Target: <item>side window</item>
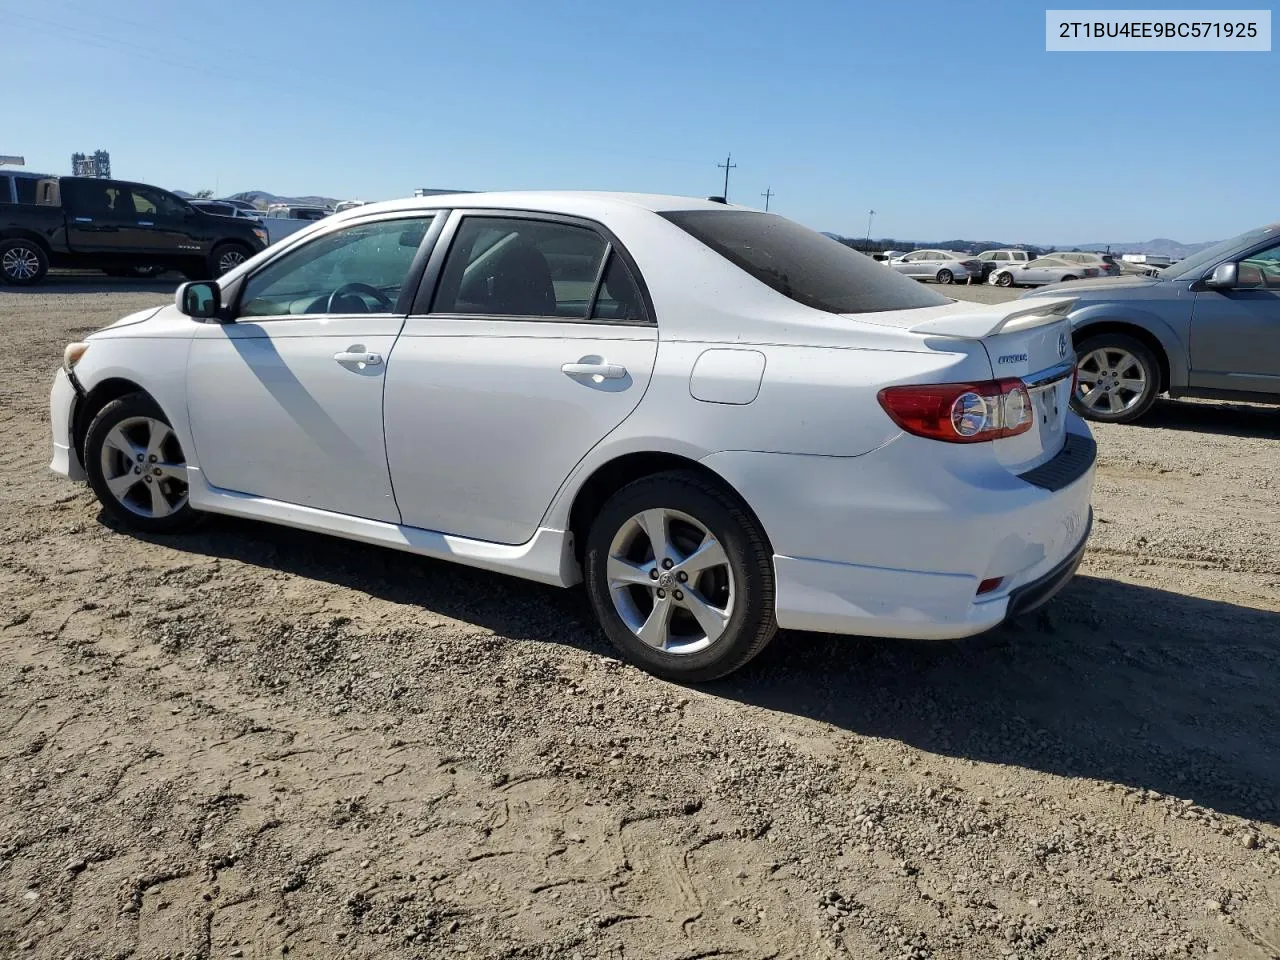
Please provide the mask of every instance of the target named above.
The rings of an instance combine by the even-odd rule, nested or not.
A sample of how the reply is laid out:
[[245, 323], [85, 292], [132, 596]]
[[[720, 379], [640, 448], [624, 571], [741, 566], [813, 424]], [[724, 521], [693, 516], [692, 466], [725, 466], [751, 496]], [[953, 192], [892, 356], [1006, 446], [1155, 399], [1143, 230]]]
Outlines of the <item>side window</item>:
[[[16, 193], [16, 202], [20, 204], [29, 204], [33, 205], [38, 202], [39, 186], [41, 181], [27, 177], [14, 178], [14, 185]], [[5, 192], [0, 184], [0, 196]]]
[[175, 219], [184, 216], [185, 208], [180, 201], [160, 191], [143, 188], [133, 188], [131, 192], [135, 212], [141, 217], [159, 217]]
[[1252, 254], [1240, 262], [1238, 270], [1239, 284], [1244, 285], [1260, 285], [1268, 289], [1280, 289], [1280, 244]]
[[611, 252], [601, 285], [596, 297], [592, 318], [610, 321], [637, 322], [645, 319], [640, 292], [626, 264], [615, 252]]
[[0, 203], [8, 203], [13, 202], [14, 198], [11, 192], [10, 178], [7, 176], [0, 176]]
[[469, 216], [463, 219], [453, 240], [442, 272], [440, 285], [432, 305], [432, 313], [586, 319], [607, 247], [605, 240], [593, 230], [573, 225], [528, 219]]
[[112, 217], [133, 216], [132, 196], [119, 187], [108, 182], [93, 182], [81, 181], [76, 183], [74, 194], [74, 208], [76, 213], [94, 217]]
[[422, 243], [432, 218], [428, 216], [357, 224], [317, 237], [269, 264], [249, 278], [241, 295], [239, 317], [260, 317], [326, 313], [392, 313], [415, 256]]

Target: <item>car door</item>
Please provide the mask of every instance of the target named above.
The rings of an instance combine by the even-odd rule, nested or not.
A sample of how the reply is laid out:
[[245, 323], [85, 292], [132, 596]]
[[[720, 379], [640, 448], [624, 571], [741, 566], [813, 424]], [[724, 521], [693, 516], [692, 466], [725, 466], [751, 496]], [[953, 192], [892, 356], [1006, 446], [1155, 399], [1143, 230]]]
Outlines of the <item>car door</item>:
[[194, 215], [188, 216], [192, 209], [176, 197], [156, 188], [134, 184], [130, 189], [134, 214], [133, 225], [126, 232], [129, 246], [141, 252], [174, 255], [183, 255], [201, 251], [201, 244], [193, 234]]
[[925, 265], [926, 260], [931, 254], [926, 251], [918, 251], [907, 255], [904, 259], [904, 268], [903, 273], [908, 276], [917, 278], [924, 275]]
[[383, 390], [387, 362], [415, 290], [426, 249], [433, 240], [432, 215], [419, 212], [357, 221], [320, 234], [264, 264], [244, 280], [232, 309], [235, 322], [199, 325], [194, 336], [187, 369], [188, 414], [201, 472], [214, 488], [363, 518], [398, 523], [400, 518], [388, 474], [383, 437]]
[[115, 181], [86, 178], [64, 178], [61, 183], [61, 191], [67, 223], [69, 247], [76, 253], [114, 254], [123, 252], [129, 248], [130, 231], [134, 230], [134, 212], [131, 193], [124, 184]]
[[431, 299], [426, 290], [407, 321], [388, 368], [385, 405], [387, 455], [396, 498], [406, 525], [505, 545], [529, 541], [556, 493], [578, 462], [635, 409], [649, 382], [657, 349], [657, 330], [637, 270], [614, 238], [594, 223], [543, 215], [473, 211], [455, 213], [428, 272], [438, 278]]
[[1203, 289], [1196, 293], [1192, 308], [1189, 383], [1199, 387], [1280, 395], [1280, 243], [1252, 253], [1238, 262], [1238, 287], [1229, 290]]

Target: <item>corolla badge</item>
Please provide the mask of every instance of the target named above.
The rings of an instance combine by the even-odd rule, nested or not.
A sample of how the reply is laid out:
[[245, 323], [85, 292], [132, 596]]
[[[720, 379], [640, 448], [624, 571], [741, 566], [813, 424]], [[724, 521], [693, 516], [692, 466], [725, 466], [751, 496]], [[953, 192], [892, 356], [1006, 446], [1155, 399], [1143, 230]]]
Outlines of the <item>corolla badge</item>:
[[1066, 333], [1064, 332], [1059, 334], [1058, 346], [1060, 358], [1064, 358], [1067, 356], [1068, 348], [1068, 339]]

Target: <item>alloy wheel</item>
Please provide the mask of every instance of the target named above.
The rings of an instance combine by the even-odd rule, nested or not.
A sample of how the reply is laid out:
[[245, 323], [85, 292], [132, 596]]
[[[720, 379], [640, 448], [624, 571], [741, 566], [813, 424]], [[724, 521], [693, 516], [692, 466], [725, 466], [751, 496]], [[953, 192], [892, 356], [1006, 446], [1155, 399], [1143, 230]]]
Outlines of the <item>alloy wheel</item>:
[[219, 275], [224, 274], [244, 263], [247, 258], [240, 250], [229, 250], [222, 253], [218, 260]]
[[1148, 373], [1143, 365], [1134, 355], [1123, 349], [1112, 347], [1104, 347], [1092, 351], [1083, 357], [1078, 365], [1077, 384], [1077, 396], [1080, 403], [1090, 411], [1103, 416], [1112, 416], [1134, 408], [1141, 400], [1147, 387]]
[[121, 421], [108, 432], [102, 445], [101, 460], [102, 475], [111, 494], [120, 505], [137, 516], [154, 519], [170, 516], [185, 506], [188, 498], [188, 482], [185, 458], [178, 440], [171, 427], [159, 419], [148, 417], [131, 417]]
[[28, 247], [20, 246], [12, 246], [5, 250], [0, 261], [0, 269], [8, 279], [19, 281], [31, 280], [38, 274], [40, 267], [40, 261], [36, 251]]
[[646, 645], [670, 654], [689, 655], [707, 649], [722, 637], [733, 613], [735, 600], [735, 580], [723, 546], [703, 523], [685, 513], [656, 507], [630, 517], [615, 534], [608, 552], [606, 579], [615, 610], [629, 630]]

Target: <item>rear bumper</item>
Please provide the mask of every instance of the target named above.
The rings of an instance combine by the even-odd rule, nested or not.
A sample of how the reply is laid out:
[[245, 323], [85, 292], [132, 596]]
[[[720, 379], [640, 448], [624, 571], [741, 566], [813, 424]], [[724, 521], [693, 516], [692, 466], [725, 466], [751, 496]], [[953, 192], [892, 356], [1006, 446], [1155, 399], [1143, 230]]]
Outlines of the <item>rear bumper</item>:
[[52, 438], [52, 459], [49, 466], [51, 471], [75, 481], [82, 481], [87, 478], [73, 443], [73, 419], [78, 393], [75, 385], [64, 369], [59, 368], [55, 376], [50, 397], [50, 418]]
[[[952, 451], [944, 459], [928, 441], [905, 437], [867, 455], [849, 458], [810, 458], [773, 454], [720, 454], [703, 461], [737, 488], [757, 513], [773, 545], [777, 620], [783, 628], [844, 634], [921, 639], [955, 639], [981, 633], [1050, 599], [1069, 580], [1080, 561], [1091, 526], [1095, 448], [1086, 426], [1073, 414], [1068, 422], [1069, 444], [1060, 455], [1072, 469], [1031, 471], [1027, 480], [983, 463], [981, 450]], [[999, 580], [994, 589], [978, 594], [985, 580]]]

